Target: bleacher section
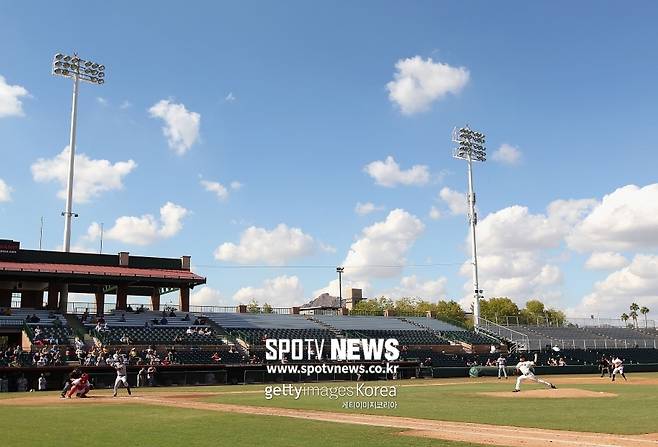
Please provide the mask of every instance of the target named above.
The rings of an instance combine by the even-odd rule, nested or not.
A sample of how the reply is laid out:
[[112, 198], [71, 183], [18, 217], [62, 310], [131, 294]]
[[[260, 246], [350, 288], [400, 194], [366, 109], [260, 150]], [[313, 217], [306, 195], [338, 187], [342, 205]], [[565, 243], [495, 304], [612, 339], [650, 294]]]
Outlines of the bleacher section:
[[440, 345], [449, 344], [449, 341], [431, 332], [422, 330], [386, 330], [370, 330], [346, 331], [349, 338], [380, 338], [384, 339], [389, 338], [394, 338], [398, 340], [399, 344], [404, 345]]
[[[1, 316], [0, 320], [14, 321], [20, 319], [25, 323], [29, 329], [28, 334], [32, 342], [48, 344], [67, 344], [73, 335], [73, 332], [64, 316], [49, 310], [24, 308], [11, 308], [11, 316]], [[40, 320], [37, 322], [27, 322], [27, 320], [35, 315]]]
[[[192, 345], [219, 345], [225, 342], [212, 328], [206, 325], [194, 325], [195, 315], [190, 315], [189, 319], [185, 319], [185, 313], [178, 312], [173, 315], [147, 311], [139, 313], [125, 312], [117, 312], [103, 316], [108, 330], [96, 331], [94, 322], [86, 321], [85, 325], [93, 336], [97, 337], [103, 344], [109, 344], [113, 345], [124, 344], [121, 340], [124, 336], [129, 338], [131, 344], [169, 344]], [[210, 331], [209, 335], [198, 334], [199, 329]], [[187, 330], [190, 326], [194, 329], [194, 333], [188, 335]], [[160, 324], [163, 316], [166, 320], [166, 324]]]
[[332, 333], [324, 327], [302, 316], [294, 315], [264, 314], [213, 313], [209, 313], [204, 316], [223, 328], [232, 335], [241, 339], [250, 345], [256, 347], [264, 345], [264, 339], [269, 338], [305, 339], [310, 338], [319, 340], [323, 339], [327, 340], [332, 337]]
[[646, 348], [655, 348], [658, 342], [658, 338], [634, 329], [609, 327], [604, 328], [594, 327], [578, 327], [572, 326], [562, 327], [516, 325], [509, 328], [527, 335], [530, 343], [529, 349], [534, 350], [543, 349], [548, 345], [556, 345], [564, 349], [572, 348], [581, 349], [602, 348], [606, 347], [611, 348], [639, 347]]
[[456, 342], [464, 342], [470, 344], [499, 344], [501, 341], [485, 334], [479, 334], [440, 320], [424, 317], [405, 317], [404, 319], [415, 325], [426, 328], [439, 334], [442, 338]]

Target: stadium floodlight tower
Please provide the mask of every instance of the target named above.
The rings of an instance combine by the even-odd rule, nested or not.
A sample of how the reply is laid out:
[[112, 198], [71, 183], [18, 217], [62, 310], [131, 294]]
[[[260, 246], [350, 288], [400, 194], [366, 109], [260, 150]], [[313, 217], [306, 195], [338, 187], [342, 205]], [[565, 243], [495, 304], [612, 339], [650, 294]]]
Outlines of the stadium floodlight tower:
[[[80, 81], [98, 85], [105, 84], [105, 66], [96, 62], [82, 59], [75, 53], [71, 55], [56, 53], [53, 59], [52, 68], [52, 74], [58, 76], [69, 78], [73, 80], [73, 90], [69, 148], [70, 152], [69, 157], [69, 165], [67, 187], [66, 209], [62, 214], [65, 218], [63, 252], [70, 252], [71, 228], [71, 222], [72, 218], [78, 215], [72, 212], [73, 190], [74, 166], [76, 135], [78, 89]], [[61, 295], [60, 306], [66, 312], [68, 287], [64, 285]]]
[[474, 327], [476, 332], [479, 332], [480, 320], [480, 300], [482, 292], [479, 288], [477, 257], [476, 235], [477, 215], [475, 207], [476, 200], [473, 186], [472, 161], [482, 162], [486, 161], [485, 135], [479, 132], [472, 130], [467, 126], [461, 128], [453, 130], [452, 141], [458, 145], [453, 151], [453, 157], [467, 161], [468, 171], [468, 194], [469, 218], [472, 250], [473, 290], [474, 295], [473, 312]]

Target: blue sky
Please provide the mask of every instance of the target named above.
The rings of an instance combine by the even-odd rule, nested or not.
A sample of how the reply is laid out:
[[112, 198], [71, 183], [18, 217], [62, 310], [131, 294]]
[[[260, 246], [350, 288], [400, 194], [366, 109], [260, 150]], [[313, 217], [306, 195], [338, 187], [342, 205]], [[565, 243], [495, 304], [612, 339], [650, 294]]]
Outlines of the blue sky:
[[[107, 65], [107, 84], [80, 86], [77, 154], [87, 157], [77, 165], [86, 182], [78, 188], [73, 238], [76, 249], [97, 250], [96, 222], [105, 224], [104, 251], [161, 256], [191, 255], [197, 271], [208, 277], [208, 286], [192, 296], [197, 303], [231, 303], [252, 297], [277, 304], [303, 302], [326, 288], [335, 292], [333, 265], [346, 264], [346, 283], [364, 286], [367, 294], [416, 295], [432, 299], [450, 297], [466, 302], [467, 219], [462, 213], [466, 185], [465, 164], [451, 158], [450, 130], [467, 123], [486, 134], [489, 160], [475, 170], [482, 245], [482, 287], [487, 295], [508, 295], [520, 303], [535, 296], [580, 315], [616, 315], [634, 299], [649, 306], [658, 304], [658, 187], [656, 183], [658, 44], [658, 7], [652, 2], [548, 2], [542, 3], [428, 2], [282, 2], [121, 2], [80, 7], [71, 2], [5, 3], [0, 8], [0, 130], [4, 170], [0, 170], [0, 236], [20, 240], [27, 249], [37, 247], [41, 215], [45, 218], [45, 249], [58, 249], [62, 241], [61, 154], [68, 143], [71, 82], [49, 75], [54, 52], [74, 52]], [[358, 202], [376, 205], [368, 215], [354, 212]], [[373, 267], [383, 263], [409, 266], [398, 270]]]

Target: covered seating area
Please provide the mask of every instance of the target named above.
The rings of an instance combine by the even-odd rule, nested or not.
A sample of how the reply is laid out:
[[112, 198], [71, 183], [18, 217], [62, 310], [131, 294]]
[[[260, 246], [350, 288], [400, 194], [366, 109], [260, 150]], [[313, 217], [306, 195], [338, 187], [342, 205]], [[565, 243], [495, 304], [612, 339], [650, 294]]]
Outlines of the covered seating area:
[[126, 310], [128, 305], [127, 296], [143, 296], [150, 297], [152, 310], [160, 310], [160, 296], [164, 293], [179, 292], [179, 310], [189, 312], [190, 289], [206, 282], [205, 278], [190, 271], [190, 257], [168, 258], [133, 256], [126, 252], [121, 252], [115, 255], [105, 254], [73, 253], [19, 249], [19, 242], [2, 240], [0, 244], [0, 308], [11, 308], [13, 296], [20, 295], [20, 307], [37, 309], [44, 308], [67, 312], [68, 295], [72, 293], [94, 294], [97, 313], [102, 314], [105, 308], [105, 296], [116, 295], [116, 310]]

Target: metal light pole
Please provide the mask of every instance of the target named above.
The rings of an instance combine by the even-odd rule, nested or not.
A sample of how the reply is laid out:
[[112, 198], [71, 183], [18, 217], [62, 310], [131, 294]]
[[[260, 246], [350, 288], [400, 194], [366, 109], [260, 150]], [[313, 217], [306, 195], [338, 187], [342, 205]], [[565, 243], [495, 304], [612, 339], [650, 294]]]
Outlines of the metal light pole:
[[453, 157], [467, 161], [468, 179], [468, 195], [469, 217], [472, 251], [473, 281], [474, 304], [473, 309], [475, 330], [479, 332], [480, 320], [480, 305], [479, 301], [482, 296], [482, 290], [479, 289], [479, 284], [477, 260], [476, 232], [477, 216], [475, 205], [476, 201], [473, 184], [472, 162], [477, 161], [482, 162], [486, 161], [486, 148], [484, 147], [485, 139], [484, 134], [472, 130], [468, 126], [453, 130], [452, 141], [459, 146], [453, 150]]
[[341, 308], [343, 307], [342, 292], [342, 275], [344, 271], [344, 267], [338, 267], [337, 266], [336, 271], [338, 273], [339, 285], [339, 307]]
[[[74, 165], [76, 137], [78, 90], [79, 82], [81, 81], [99, 85], [105, 84], [105, 66], [92, 61], [80, 59], [75, 52], [72, 56], [58, 53], [53, 57], [52, 72], [53, 75], [69, 78], [73, 80], [73, 90], [69, 147], [70, 153], [67, 186], [66, 210], [61, 214], [65, 217], [63, 252], [70, 252], [71, 228], [71, 222], [72, 218], [78, 215], [72, 212], [73, 192]], [[68, 285], [64, 285], [61, 293], [60, 308], [66, 312], [68, 289]]]

